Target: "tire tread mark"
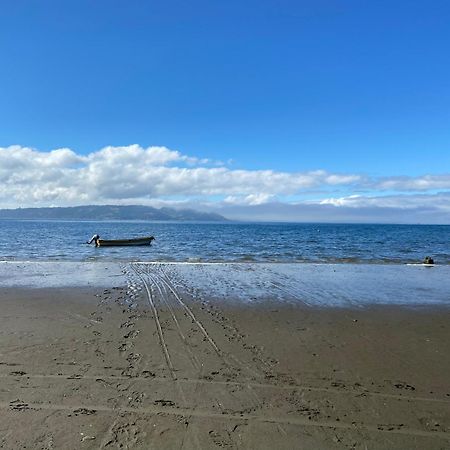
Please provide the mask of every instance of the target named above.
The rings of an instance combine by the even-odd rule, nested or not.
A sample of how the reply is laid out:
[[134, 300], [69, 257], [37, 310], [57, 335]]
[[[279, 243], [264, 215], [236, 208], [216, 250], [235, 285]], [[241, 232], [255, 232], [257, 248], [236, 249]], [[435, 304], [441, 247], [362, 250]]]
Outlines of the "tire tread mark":
[[177, 329], [177, 331], [181, 340], [185, 346], [190, 358], [191, 362], [195, 369], [200, 370], [201, 368], [201, 364], [198, 359], [193, 353], [185, 336], [180, 326], [178, 319], [177, 319], [172, 307], [169, 303], [160, 286], [157, 280], [149, 273], [147, 275], [159, 291], [161, 299], [167, 307]]
[[173, 380], [176, 380], [177, 378], [170, 356], [164, 336], [161, 324], [159, 317], [158, 312], [154, 303], [152, 294], [148, 285], [148, 284], [144, 278], [133, 264], [133, 268], [135, 272], [141, 280], [143, 284], [147, 294], [147, 299], [150, 306], [152, 310], [157, 328], [160, 342], [169, 371]]
[[[104, 412], [146, 414], [159, 414], [180, 416], [184, 417], [189, 416], [200, 418], [206, 418], [222, 420], [254, 421], [260, 423], [284, 424], [311, 427], [338, 429], [365, 430], [371, 432], [390, 434], [399, 434], [403, 435], [439, 438], [450, 440], [450, 433], [445, 431], [431, 431], [411, 428], [385, 429], [372, 425], [348, 423], [328, 420], [326, 421], [315, 421], [309, 420], [303, 417], [285, 416], [259, 416], [254, 414], [219, 412], [212, 412], [204, 410], [193, 410], [185, 408], [165, 406], [137, 407], [123, 407], [115, 408], [102, 405], [69, 405], [45, 403], [28, 403], [27, 401], [26, 405], [29, 410], [49, 410], [74, 411], [81, 408]], [[7, 409], [11, 408], [10, 402], [0, 402], [0, 409]]]

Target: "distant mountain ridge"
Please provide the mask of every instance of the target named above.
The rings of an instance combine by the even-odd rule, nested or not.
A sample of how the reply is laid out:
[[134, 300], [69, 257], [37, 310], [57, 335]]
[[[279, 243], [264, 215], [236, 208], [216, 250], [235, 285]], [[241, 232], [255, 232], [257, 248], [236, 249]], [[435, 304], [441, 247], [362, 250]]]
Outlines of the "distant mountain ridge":
[[85, 206], [63, 207], [22, 208], [12, 209], [0, 209], [0, 219], [15, 219], [72, 220], [163, 220], [186, 221], [226, 221], [227, 219], [219, 214], [213, 213], [201, 212], [190, 209], [177, 209], [165, 207], [161, 208], [156, 208], [148, 206], [136, 205], [89, 205]]

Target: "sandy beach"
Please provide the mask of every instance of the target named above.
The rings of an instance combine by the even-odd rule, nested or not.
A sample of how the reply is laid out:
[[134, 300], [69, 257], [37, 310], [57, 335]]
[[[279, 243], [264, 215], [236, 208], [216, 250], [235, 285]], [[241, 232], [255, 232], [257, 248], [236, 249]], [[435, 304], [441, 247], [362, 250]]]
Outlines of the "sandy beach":
[[[71, 283], [67, 270], [59, 277], [41, 265], [32, 278], [29, 269], [18, 267], [12, 275], [4, 265], [0, 270], [0, 449], [215, 449], [450, 449], [450, 307], [437, 299], [429, 305], [382, 304], [375, 302], [337, 304], [309, 303], [304, 280], [293, 281], [295, 266], [278, 270], [255, 265], [221, 267], [123, 264], [119, 270], [103, 267], [95, 273], [107, 274], [108, 282], [102, 285], [104, 278], [89, 276], [87, 282]], [[34, 283], [16, 283], [21, 273]], [[398, 288], [408, 296], [408, 283], [401, 282]], [[321, 292], [324, 299], [336, 290]], [[227, 286], [220, 276], [232, 280]]]

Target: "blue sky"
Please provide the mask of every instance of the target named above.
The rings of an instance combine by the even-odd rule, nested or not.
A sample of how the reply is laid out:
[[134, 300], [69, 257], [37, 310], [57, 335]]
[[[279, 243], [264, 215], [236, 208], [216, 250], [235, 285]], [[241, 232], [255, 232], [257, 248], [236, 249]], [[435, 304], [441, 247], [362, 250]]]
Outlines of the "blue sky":
[[[306, 173], [318, 170], [333, 174], [355, 174], [369, 178], [442, 176], [450, 173], [450, 3], [446, 1], [226, 1], [163, 1], [3, 1], [0, 22], [0, 148], [17, 145], [45, 153], [58, 148], [69, 148], [81, 158], [108, 146], [163, 146], [187, 156], [225, 163], [229, 170], [269, 170], [286, 173]], [[381, 190], [366, 186], [342, 185], [334, 196], [368, 193], [372, 195], [411, 194], [411, 190]], [[325, 198], [330, 192], [330, 185], [315, 189], [321, 193], [299, 190], [286, 191], [281, 200]], [[427, 192], [431, 195], [448, 191], [447, 183], [439, 183]], [[182, 191], [170, 198], [183, 197]]]

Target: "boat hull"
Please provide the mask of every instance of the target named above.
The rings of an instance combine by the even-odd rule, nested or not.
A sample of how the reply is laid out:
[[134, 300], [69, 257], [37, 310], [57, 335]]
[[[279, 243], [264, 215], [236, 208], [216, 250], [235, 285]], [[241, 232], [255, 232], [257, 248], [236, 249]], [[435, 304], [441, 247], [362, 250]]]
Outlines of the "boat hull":
[[126, 239], [120, 240], [106, 240], [98, 239], [96, 242], [96, 246], [99, 247], [104, 246], [102, 247], [111, 246], [141, 246], [150, 245], [152, 241], [155, 238], [151, 237], [147, 237], [149, 238]]

